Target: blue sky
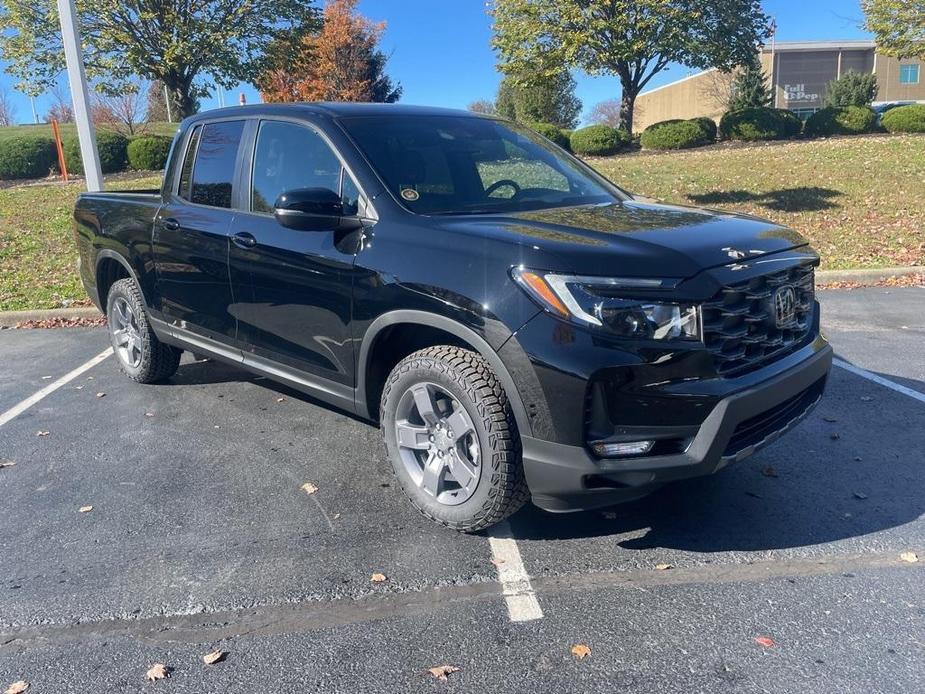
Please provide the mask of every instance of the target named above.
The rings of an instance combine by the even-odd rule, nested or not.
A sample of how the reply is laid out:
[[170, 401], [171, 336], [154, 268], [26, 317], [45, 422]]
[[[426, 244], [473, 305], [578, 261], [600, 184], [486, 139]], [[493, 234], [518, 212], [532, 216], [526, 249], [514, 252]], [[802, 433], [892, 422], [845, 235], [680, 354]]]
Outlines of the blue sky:
[[[495, 57], [490, 47], [491, 27], [484, 0], [360, 0], [360, 10], [373, 20], [388, 22], [381, 46], [390, 55], [389, 72], [404, 88], [402, 102], [463, 108], [472, 101], [481, 98], [493, 98], [500, 78], [495, 69]], [[858, 0], [763, 0], [765, 11], [777, 19], [778, 41], [869, 38], [858, 26], [863, 17]], [[592, 78], [576, 73], [578, 85], [577, 93], [587, 112], [596, 102], [619, 96], [619, 81], [614, 77]], [[32, 114], [28, 99], [12, 91], [14, 79], [2, 72], [0, 83], [10, 91], [18, 122], [31, 122]], [[654, 77], [649, 87], [665, 83], [686, 75], [692, 71], [680, 66], [674, 66]], [[240, 85], [235, 91], [226, 94], [226, 104], [236, 103], [240, 92], [244, 92], [249, 103], [257, 101], [257, 93], [248, 85]], [[36, 100], [40, 119], [51, 103], [46, 96]], [[218, 107], [217, 98], [203, 100], [204, 109]]]

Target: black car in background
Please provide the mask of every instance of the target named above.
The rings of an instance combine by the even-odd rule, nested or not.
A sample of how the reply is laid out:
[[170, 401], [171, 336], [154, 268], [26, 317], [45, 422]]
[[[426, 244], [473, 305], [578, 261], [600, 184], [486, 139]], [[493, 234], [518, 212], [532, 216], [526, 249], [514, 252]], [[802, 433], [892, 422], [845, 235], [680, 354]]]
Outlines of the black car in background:
[[577, 159], [526, 128], [494, 118], [463, 112], [398, 105], [308, 104], [252, 106], [209, 111], [182, 122], [159, 191], [81, 194], [75, 213], [81, 277], [91, 298], [106, 313], [113, 346], [126, 375], [144, 384], [167, 379], [176, 371], [182, 350], [191, 350], [267, 376], [380, 425], [388, 457], [410, 500], [429, 518], [457, 530], [478, 531], [510, 515], [528, 499], [550, 512], [595, 508], [639, 497], [668, 481], [712, 473], [778, 438], [808, 413], [822, 395], [833, 353], [820, 333], [813, 273], [819, 259], [798, 234], [757, 218], [649, 202], [621, 190]]

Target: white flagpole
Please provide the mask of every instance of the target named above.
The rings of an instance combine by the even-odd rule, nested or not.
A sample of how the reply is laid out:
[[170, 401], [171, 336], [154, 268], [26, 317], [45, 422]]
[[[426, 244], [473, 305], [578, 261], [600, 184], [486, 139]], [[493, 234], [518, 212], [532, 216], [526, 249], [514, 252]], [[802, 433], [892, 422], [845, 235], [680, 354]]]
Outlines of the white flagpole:
[[74, 0], [57, 0], [62, 32], [62, 37], [75, 118], [77, 129], [87, 190], [91, 192], [102, 191], [103, 181], [98, 153], [94, 126], [90, 118], [90, 108], [89, 91], [85, 74], [75, 8]]

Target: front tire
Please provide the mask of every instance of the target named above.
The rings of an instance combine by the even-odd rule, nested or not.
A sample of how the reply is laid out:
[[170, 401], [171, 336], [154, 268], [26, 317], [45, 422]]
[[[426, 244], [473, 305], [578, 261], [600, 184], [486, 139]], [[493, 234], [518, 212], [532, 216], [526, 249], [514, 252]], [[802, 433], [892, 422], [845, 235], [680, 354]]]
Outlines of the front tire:
[[127, 278], [115, 282], [110, 289], [107, 299], [107, 320], [111, 342], [121, 369], [129, 378], [140, 383], [155, 383], [169, 378], [177, 371], [182, 351], [161, 342], [154, 333], [148, 321], [142, 296], [134, 280]]
[[521, 462], [519, 436], [507, 396], [487, 362], [475, 352], [452, 346], [435, 346], [410, 354], [394, 368], [383, 389], [380, 411], [381, 428], [387, 454], [402, 488], [419, 511], [433, 521], [458, 531], [475, 532], [496, 524], [522, 507], [529, 497]]

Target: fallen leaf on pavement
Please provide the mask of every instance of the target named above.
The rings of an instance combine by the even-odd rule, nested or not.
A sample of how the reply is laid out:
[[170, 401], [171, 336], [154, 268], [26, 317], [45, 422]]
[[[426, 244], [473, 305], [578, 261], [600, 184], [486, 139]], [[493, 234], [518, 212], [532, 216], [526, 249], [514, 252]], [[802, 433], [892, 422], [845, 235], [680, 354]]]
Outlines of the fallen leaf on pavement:
[[49, 435], [51, 433], [48, 431], [40, 431], [35, 434], [39, 437], [45, 437]]
[[837, 421], [837, 419], [833, 417], [823, 417], [823, 420], [826, 422], [833, 423]]
[[840, 434], [836, 433], [832, 433], [831, 435], [830, 433], [830, 439], [835, 440], [841, 439], [840, 438]]
[[388, 579], [384, 574], [380, 573], [373, 573], [371, 576], [371, 582], [378, 583], [384, 582]]
[[867, 499], [868, 497], [869, 496], [864, 493], [860, 492], [854, 492], [853, 495], [856, 499], [863, 500]]
[[15, 466], [16, 464], [15, 462], [7, 459], [0, 459], [0, 469]]
[[446, 681], [448, 675], [459, 671], [460, 668], [450, 665], [442, 665], [434, 667], [428, 669], [429, 674], [436, 679]]
[[493, 558], [489, 561], [497, 567], [503, 565], [505, 562], [505, 560], [497, 558]]
[[21, 680], [8, 685], [10, 686], [5, 690], [4, 694], [21, 694], [27, 690], [30, 686], [28, 682]]
[[657, 564], [655, 567], [656, 570], [662, 571], [669, 570], [673, 568], [673, 564], [663, 563], [661, 564]]
[[220, 650], [216, 650], [202, 656], [202, 660], [206, 665], [210, 665], [215, 664], [223, 660], [227, 654], [226, 652]]
[[873, 400], [874, 398], [870, 396], [862, 396], [861, 395], [860, 400], [864, 402], [869, 402]]
[[96, 398], [102, 398], [106, 396], [106, 393], [104, 392], [99, 392], [97, 393], [96, 394]]
[[152, 412], [145, 412], [144, 416], [147, 417], [154, 417], [156, 413]]
[[918, 555], [914, 552], [904, 552], [900, 554], [900, 559], [906, 562], [911, 563], [915, 563], [919, 561]]
[[310, 495], [315, 493], [318, 489], [318, 487], [311, 483], [307, 482], [300, 487], [305, 493]]
[[41, 379], [44, 380], [49, 380], [53, 377], [49, 375], [45, 376], [42, 376]]
[[591, 649], [587, 645], [583, 644], [576, 644], [571, 647], [570, 652], [576, 659], [581, 660], [591, 654]]
[[87, 513], [93, 510], [93, 506], [91, 505], [87, 505], [79, 508], [78, 512], [81, 513]]
[[280, 397], [276, 399], [277, 404], [278, 403], [281, 403], [285, 401], [285, 399], [284, 397]]
[[764, 636], [760, 636], [753, 639], [756, 643], [766, 648], [770, 648], [775, 646], [775, 642], [770, 637]]
[[168, 671], [166, 666], [160, 663], [156, 663], [150, 667], [146, 673], [146, 680], [153, 682], [162, 679], [168, 678]]
[[778, 474], [776, 470], [773, 466], [768, 466], [764, 468], [761, 471], [764, 476], [768, 477], [777, 478]]

